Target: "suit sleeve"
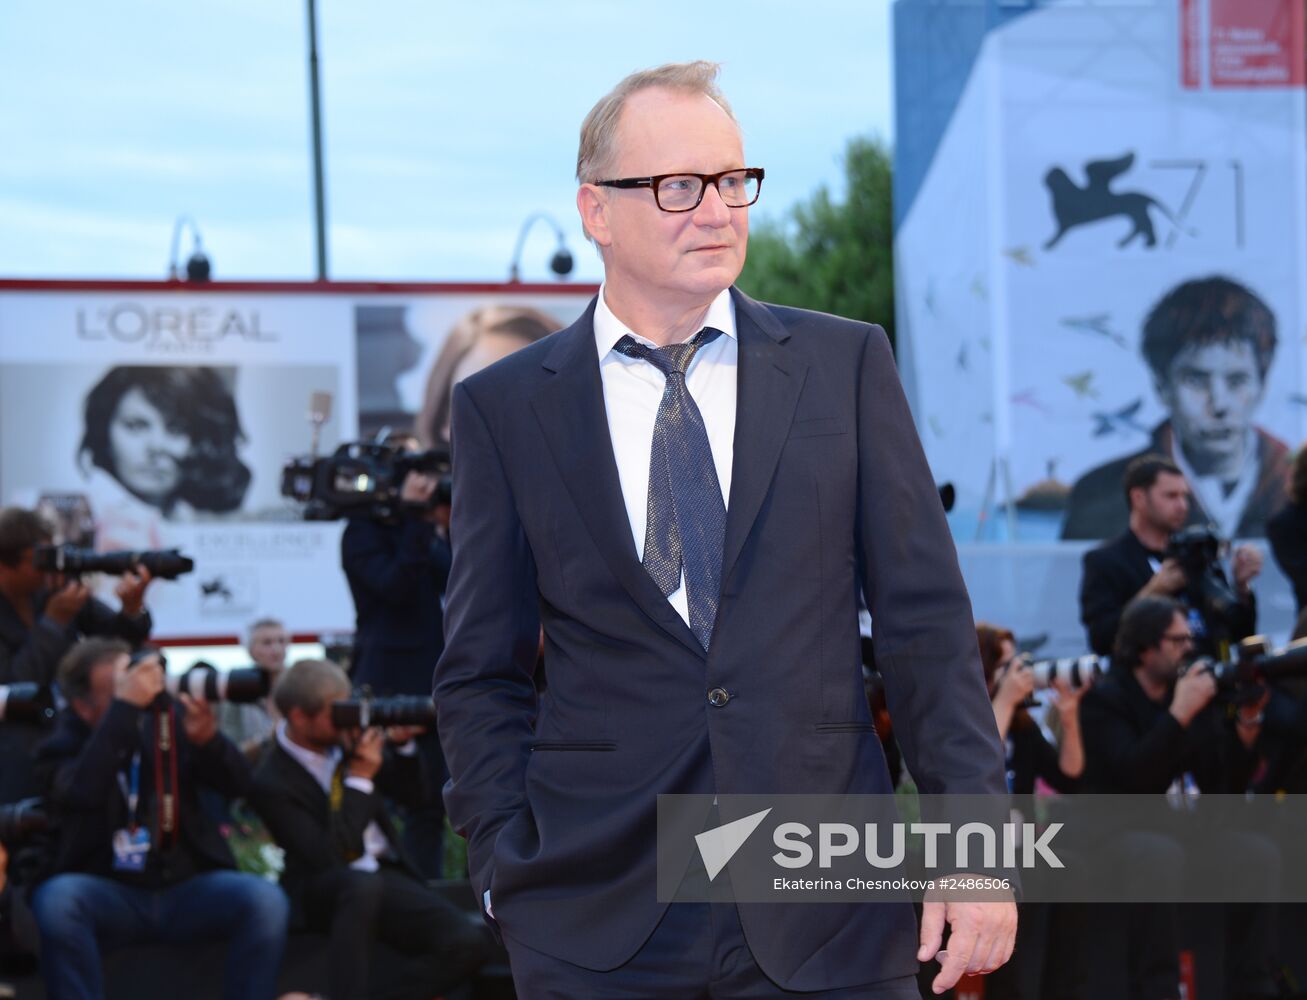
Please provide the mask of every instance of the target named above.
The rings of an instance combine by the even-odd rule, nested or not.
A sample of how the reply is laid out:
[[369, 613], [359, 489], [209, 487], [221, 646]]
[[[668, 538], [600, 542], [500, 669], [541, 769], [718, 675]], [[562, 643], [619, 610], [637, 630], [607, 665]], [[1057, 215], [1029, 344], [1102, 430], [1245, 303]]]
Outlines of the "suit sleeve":
[[[319, 873], [335, 869], [364, 853], [364, 831], [375, 817], [379, 804], [375, 793], [369, 794], [349, 785], [344, 786], [339, 810], [320, 808], [317, 803], [310, 803], [294, 792], [278, 773], [281, 767], [266, 759], [255, 775], [250, 801], [279, 845], [309, 872]], [[299, 767], [295, 762], [287, 760], [284, 766]]]
[[74, 637], [70, 630], [43, 616], [27, 632], [21, 643], [13, 648], [0, 642], [0, 683], [35, 682], [41, 684], [50, 684], [54, 680], [58, 663], [65, 652], [73, 645]]
[[124, 701], [115, 699], [102, 719], [84, 744], [79, 744], [62, 732], [41, 745], [37, 754], [37, 771], [43, 777], [52, 802], [70, 811], [102, 810], [120, 792], [115, 775], [126, 758], [139, 748], [142, 710]]
[[1085, 627], [1090, 647], [1095, 654], [1106, 656], [1111, 654], [1122, 611], [1132, 595], [1122, 596], [1112, 579], [1109, 563], [1109, 553], [1100, 549], [1087, 552], [1084, 557], [1080, 596], [1081, 620]]
[[465, 385], [455, 386], [452, 409], [453, 445], [452, 562], [446, 601], [446, 646], [435, 671], [434, 692], [441, 742], [450, 775], [444, 797], [452, 825], [468, 839], [469, 870], [480, 897], [489, 886], [494, 839], [504, 824], [525, 805], [525, 773], [536, 710], [536, 692], [533, 676], [540, 628], [535, 562], [521, 522], [499, 449], [482, 413]]
[[425, 574], [433, 571], [434, 526], [415, 517], [405, 516], [396, 542], [394, 533], [380, 526], [361, 519], [351, 520], [342, 537], [342, 564], [350, 581], [376, 598], [389, 604], [404, 604], [412, 599], [412, 594]]
[[83, 607], [76, 620], [77, 627], [82, 634], [89, 636], [120, 638], [136, 649], [148, 640], [152, 630], [152, 619], [147, 609], [138, 616], [130, 616], [121, 611], [115, 611], [99, 599], [91, 597]]
[[1006, 794], [1004, 757], [984, 682], [971, 608], [938, 492], [911, 418], [886, 337], [880, 328], [872, 327], [863, 345], [858, 388], [858, 484], [857, 543], [864, 593], [872, 615], [877, 664], [884, 676], [889, 710], [908, 769], [924, 793]]

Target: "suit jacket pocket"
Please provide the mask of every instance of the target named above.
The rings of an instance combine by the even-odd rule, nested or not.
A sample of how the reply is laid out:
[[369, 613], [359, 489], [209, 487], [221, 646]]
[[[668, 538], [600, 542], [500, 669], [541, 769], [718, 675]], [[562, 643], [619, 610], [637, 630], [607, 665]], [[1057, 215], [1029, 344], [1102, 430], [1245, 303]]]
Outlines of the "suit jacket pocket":
[[788, 438], [791, 440], [809, 437], [842, 434], [847, 433], [850, 425], [841, 417], [828, 417], [800, 420], [796, 420], [791, 426]]
[[530, 746], [531, 751], [615, 751], [617, 747], [616, 743], [612, 741], [592, 740], [544, 740], [533, 742]]
[[815, 726], [816, 731], [820, 733], [866, 733], [875, 734], [876, 730], [873, 724], [869, 722], [852, 721], [848, 722], [820, 723]]

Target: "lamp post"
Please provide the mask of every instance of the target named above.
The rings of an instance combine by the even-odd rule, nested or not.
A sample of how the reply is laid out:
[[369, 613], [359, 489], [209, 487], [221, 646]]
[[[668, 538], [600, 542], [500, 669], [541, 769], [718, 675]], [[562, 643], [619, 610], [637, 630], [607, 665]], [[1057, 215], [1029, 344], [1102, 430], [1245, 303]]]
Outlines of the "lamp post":
[[178, 270], [179, 246], [183, 225], [189, 228], [193, 238], [192, 252], [186, 263], [186, 280], [195, 284], [211, 281], [211, 262], [203, 250], [201, 237], [197, 226], [189, 215], [184, 214], [177, 216], [172, 235], [168, 269], [168, 280], [175, 281], [181, 279]]
[[317, 280], [327, 281], [327, 264], [324, 178], [317, 37], [316, 0], [307, 0], [308, 59], [314, 198], [315, 237]]
[[563, 280], [573, 271], [573, 257], [566, 245], [564, 233], [560, 225], [547, 213], [540, 212], [529, 215], [521, 227], [511, 261], [508, 279], [509, 283], [520, 283], [520, 260], [526, 237], [533, 224], [538, 221], [542, 220], [552, 227], [558, 239], [558, 245], [549, 263], [550, 268], [558, 280]]

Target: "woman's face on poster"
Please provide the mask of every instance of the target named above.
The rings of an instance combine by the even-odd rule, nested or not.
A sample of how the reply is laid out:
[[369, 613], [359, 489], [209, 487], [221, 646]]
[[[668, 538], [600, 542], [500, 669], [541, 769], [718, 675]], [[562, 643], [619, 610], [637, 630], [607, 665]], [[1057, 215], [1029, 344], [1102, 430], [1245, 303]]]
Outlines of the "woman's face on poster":
[[130, 492], [150, 503], [161, 506], [179, 487], [182, 476], [182, 464], [191, 447], [190, 437], [171, 427], [161, 411], [150, 402], [140, 388], [132, 388], [123, 395], [110, 422], [109, 439], [114, 475]]

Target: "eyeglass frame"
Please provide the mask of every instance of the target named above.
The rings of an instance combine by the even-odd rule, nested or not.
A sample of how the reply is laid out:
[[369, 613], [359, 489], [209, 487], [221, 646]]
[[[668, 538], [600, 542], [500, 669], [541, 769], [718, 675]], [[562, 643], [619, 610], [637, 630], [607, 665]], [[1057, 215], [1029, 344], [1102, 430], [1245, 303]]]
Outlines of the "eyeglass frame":
[[1195, 640], [1194, 635], [1190, 632], [1181, 636], [1177, 636], [1165, 634], [1161, 635], [1161, 641], [1166, 642], [1186, 644], [1192, 644]]
[[[602, 180], [591, 182], [597, 186], [628, 190], [646, 188], [652, 189], [657, 209], [672, 214], [678, 214], [695, 210], [700, 206], [710, 184], [720, 193], [719, 180], [730, 174], [743, 173], [747, 176], [756, 177], [758, 188], [753, 199], [744, 205], [726, 206], [732, 208], [741, 208], [750, 207], [758, 201], [765, 172], [765, 168], [734, 168], [712, 174], [705, 174], [683, 171], [645, 177]], [[669, 209], [662, 206], [659, 194], [659, 187], [663, 181], [675, 177], [694, 177], [700, 179], [701, 187], [698, 198], [693, 205], [683, 209]]]

